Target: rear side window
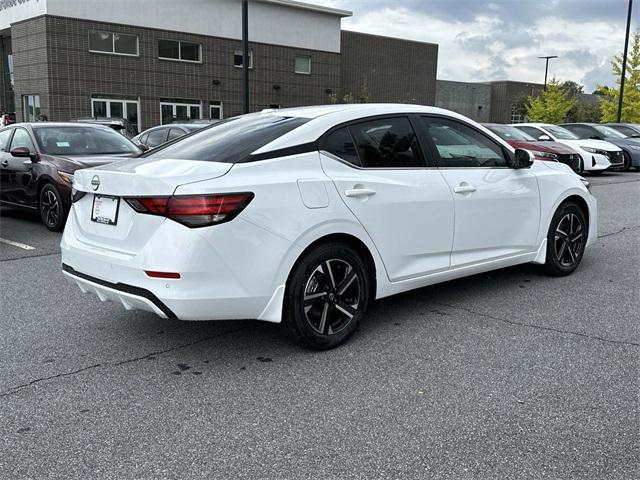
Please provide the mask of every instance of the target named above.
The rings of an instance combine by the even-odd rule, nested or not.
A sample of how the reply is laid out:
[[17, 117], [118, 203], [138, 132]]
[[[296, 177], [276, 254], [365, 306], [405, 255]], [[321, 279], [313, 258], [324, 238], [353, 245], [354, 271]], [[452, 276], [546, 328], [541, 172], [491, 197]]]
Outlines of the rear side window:
[[177, 142], [158, 149], [145, 156], [149, 158], [197, 160], [227, 163], [242, 163], [251, 161], [251, 153], [307, 122], [307, 118], [287, 117], [270, 114], [253, 115], [237, 117], [215, 124]]
[[176, 128], [171, 128], [169, 132], [168, 139], [168, 140], [172, 140], [181, 137], [185, 135], [185, 132], [180, 129]]
[[7, 129], [9, 128], [0, 130], [0, 151], [8, 151], [8, 144], [9, 138], [11, 134], [13, 131], [13, 129]]
[[353, 140], [347, 127], [343, 127], [329, 134], [323, 141], [322, 149], [356, 166], [362, 166]]
[[145, 144], [150, 147], [155, 147], [165, 142], [167, 137], [168, 129], [164, 128], [160, 128], [149, 132], [149, 133]]
[[421, 158], [415, 133], [407, 117], [398, 117], [396, 118], [384, 118], [351, 125], [349, 129], [355, 142], [361, 164], [366, 168], [407, 168], [424, 166]]

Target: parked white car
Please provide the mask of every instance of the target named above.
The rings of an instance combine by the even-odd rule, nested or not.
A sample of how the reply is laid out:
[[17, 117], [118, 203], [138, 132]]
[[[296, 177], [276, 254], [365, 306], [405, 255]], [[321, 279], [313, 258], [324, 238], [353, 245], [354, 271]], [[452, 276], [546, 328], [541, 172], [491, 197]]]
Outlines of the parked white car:
[[579, 172], [586, 171], [592, 173], [599, 173], [612, 167], [622, 167], [624, 164], [624, 156], [620, 148], [606, 141], [590, 139], [581, 139], [570, 131], [563, 127], [551, 124], [537, 123], [521, 123], [512, 125], [532, 136], [540, 141], [553, 141], [565, 144], [578, 152], [583, 160]]
[[409, 105], [367, 104], [296, 108], [251, 114], [230, 119], [148, 153], [142, 158], [76, 171], [74, 201], [61, 244], [63, 274], [84, 291], [96, 293], [100, 299], [118, 301], [127, 309], [145, 309], [164, 317], [188, 320], [251, 319], [285, 323], [296, 338], [312, 348], [325, 349], [340, 345], [353, 334], [373, 299], [494, 269], [530, 262], [540, 264], [551, 275], [566, 275], [577, 269], [586, 246], [596, 241], [597, 207], [585, 181], [562, 163], [534, 161], [529, 151], [515, 150], [490, 131], [463, 116], [437, 108]]

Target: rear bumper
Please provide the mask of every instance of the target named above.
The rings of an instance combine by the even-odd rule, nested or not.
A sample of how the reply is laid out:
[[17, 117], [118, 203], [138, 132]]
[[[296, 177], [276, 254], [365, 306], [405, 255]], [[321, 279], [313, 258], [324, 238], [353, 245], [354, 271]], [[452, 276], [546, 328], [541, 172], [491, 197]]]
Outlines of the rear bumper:
[[68, 265], [62, 263], [62, 270], [68, 282], [77, 285], [83, 293], [93, 293], [97, 295], [101, 301], [113, 301], [121, 303], [128, 310], [143, 310], [152, 312], [164, 318], [168, 318], [177, 319], [176, 315], [151, 292], [142, 288], [120, 283], [112, 283], [100, 279], [77, 271]]

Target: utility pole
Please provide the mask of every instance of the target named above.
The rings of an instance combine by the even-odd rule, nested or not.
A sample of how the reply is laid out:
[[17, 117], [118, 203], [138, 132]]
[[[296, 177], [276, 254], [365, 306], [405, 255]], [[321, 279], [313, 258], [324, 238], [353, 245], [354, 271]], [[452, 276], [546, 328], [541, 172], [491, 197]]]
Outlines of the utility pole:
[[249, 52], [248, 29], [248, 0], [242, 0], [242, 31], [243, 53], [243, 111], [245, 114], [250, 112], [249, 93], [249, 69], [250, 63]]
[[623, 57], [622, 66], [620, 86], [619, 99], [617, 114], [617, 122], [620, 123], [621, 119], [623, 103], [624, 87], [625, 82], [626, 66], [628, 50], [629, 39], [630, 33], [630, 26], [633, 0], [629, 0], [628, 7], [628, 11], [626, 27], [625, 41]]
[[544, 87], [545, 92], [547, 88], [547, 82], [548, 70], [549, 60], [551, 59], [558, 58], [558, 56], [542, 56], [537, 58], [541, 59], [545, 59], [546, 61], [545, 68]]

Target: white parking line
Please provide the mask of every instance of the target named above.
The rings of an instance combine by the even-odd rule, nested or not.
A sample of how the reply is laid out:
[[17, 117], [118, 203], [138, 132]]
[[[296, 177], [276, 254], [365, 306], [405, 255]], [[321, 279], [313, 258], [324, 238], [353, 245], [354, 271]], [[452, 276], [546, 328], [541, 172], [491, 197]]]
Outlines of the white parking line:
[[2, 238], [0, 238], [0, 243], [2, 243], [10, 245], [26, 250], [35, 250], [35, 247], [30, 246], [22, 243], [9, 240]]

